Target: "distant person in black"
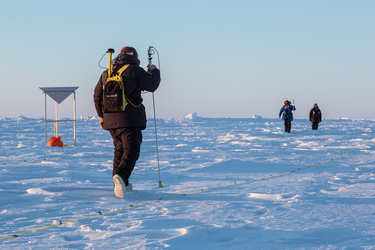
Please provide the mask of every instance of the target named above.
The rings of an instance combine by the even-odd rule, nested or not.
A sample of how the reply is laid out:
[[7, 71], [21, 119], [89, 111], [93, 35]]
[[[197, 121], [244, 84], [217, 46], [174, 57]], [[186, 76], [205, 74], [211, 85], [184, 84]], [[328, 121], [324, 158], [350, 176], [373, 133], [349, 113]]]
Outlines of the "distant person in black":
[[309, 115], [309, 119], [312, 124], [312, 128], [313, 130], [317, 130], [318, 129], [318, 125], [321, 121], [322, 119], [321, 112], [317, 104], [315, 103], [313, 107], [310, 111]]
[[280, 110], [279, 115], [279, 119], [282, 115], [282, 119], [284, 120], [285, 130], [285, 132], [290, 133], [291, 129], [291, 121], [293, 121], [293, 115], [292, 111], [296, 110], [295, 106], [291, 104], [292, 103], [288, 100], [286, 100], [284, 101], [284, 105]]

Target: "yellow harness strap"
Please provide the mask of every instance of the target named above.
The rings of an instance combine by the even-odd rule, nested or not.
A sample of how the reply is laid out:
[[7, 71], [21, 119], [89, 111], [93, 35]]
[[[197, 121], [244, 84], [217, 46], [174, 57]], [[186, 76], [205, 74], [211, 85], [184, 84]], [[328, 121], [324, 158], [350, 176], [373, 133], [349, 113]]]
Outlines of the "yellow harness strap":
[[110, 74], [111, 73], [109, 68], [108, 70], [108, 75], [107, 82], [111, 80], [119, 81], [123, 79], [122, 78], [121, 76], [124, 71], [131, 65], [129, 64], [127, 64], [125, 65], [118, 70], [115, 74], [116, 74], [115, 76], [111, 76]]
[[127, 64], [125, 65], [118, 70], [117, 73], [118, 75], [122, 75], [122, 74], [130, 65], [131, 64]]

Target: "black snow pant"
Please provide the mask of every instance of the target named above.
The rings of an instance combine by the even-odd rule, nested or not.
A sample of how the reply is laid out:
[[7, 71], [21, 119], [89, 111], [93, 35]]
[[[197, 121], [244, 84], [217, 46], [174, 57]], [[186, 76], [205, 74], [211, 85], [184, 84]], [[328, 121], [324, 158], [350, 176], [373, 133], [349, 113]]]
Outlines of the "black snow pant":
[[317, 130], [318, 128], [318, 124], [320, 123], [316, 122], [313, 122], [312, 125], [312, 130]]
[[130, 184], [129, 183], [129, 178], [132, 172], [139, 157], [140, 153], [140, 149], [142, 141], [142, 133], [140, 128], [120, 128], [116, 129], [109, 129], [110, 133], [113, 139], [114, 148], [113, 171], [113, 176], [117, 174], [122, 178], [126, 185]]
[[290, 118], [288, 118], [284, 120], [285, 129], [285, 133], [286, 132], [290, 133], [291, 129], [291, 122]]

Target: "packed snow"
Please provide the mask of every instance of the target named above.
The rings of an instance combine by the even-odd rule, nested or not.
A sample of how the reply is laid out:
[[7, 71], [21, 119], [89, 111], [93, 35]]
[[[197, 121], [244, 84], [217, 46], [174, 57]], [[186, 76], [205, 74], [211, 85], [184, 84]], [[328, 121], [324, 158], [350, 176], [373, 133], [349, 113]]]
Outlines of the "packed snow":
[[59, 130], [67, 147], [57, 148], [45, 146], [44, 124], [43, 119], [28, 118], [23, 116], [16, 118], [0, 118], [0, 249], [49, 249], [53, 248], [86, 249], [337, 249], [375, 249], [375, 121], [342, 119], [324, 120], [317, 131], [312, 131], [309, 121], [297, 119], [292, 122], [292, 130], [290, 134], [283, 132], [283, 121], [256, 116], [244, 119], [224, 118], [203, 118], [195, 113], [179, 118], [157, 119], [159, 144], [161, 188], [160, 186], [153, 120], [149, 119], [142, 146], [141, 156], [131, 177], [134, 190], [126, 193], [125, 199], [117, 199], [113, 193], [112, 172], [113, 145], [109, 133], [101, 129], [96, 118], [82, 118], [77, 121], [77, 147], [73, 146], [73, 123], [60, 123]]

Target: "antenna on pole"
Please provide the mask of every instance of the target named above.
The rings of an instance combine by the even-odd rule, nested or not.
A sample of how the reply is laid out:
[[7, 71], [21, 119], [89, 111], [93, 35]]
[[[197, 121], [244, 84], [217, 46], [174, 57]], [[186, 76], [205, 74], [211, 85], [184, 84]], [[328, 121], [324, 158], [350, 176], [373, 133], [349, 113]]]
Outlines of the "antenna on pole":
[[[154, 93], [152, 92], [153, 107], [154, 119], [155, 137], [156, 148], [157, 158], [158, 170], [159, 180], [158, 185], [159, 183], [159, 187], [160, 187], [164, 186], [162, 184], [160, 167], [159, 154], [158, 139], [157, 132], [156, 117], [156, 113], [155, 102]], [[148, 51], [148, 64], [149, 66], [152, 65], [152, 56], [155, 52], [156, 50], [158, 57], [158, 65], [160, 71], [160, 60], [159, 55], [157, 51], [153, 46], [149, 46]]]

